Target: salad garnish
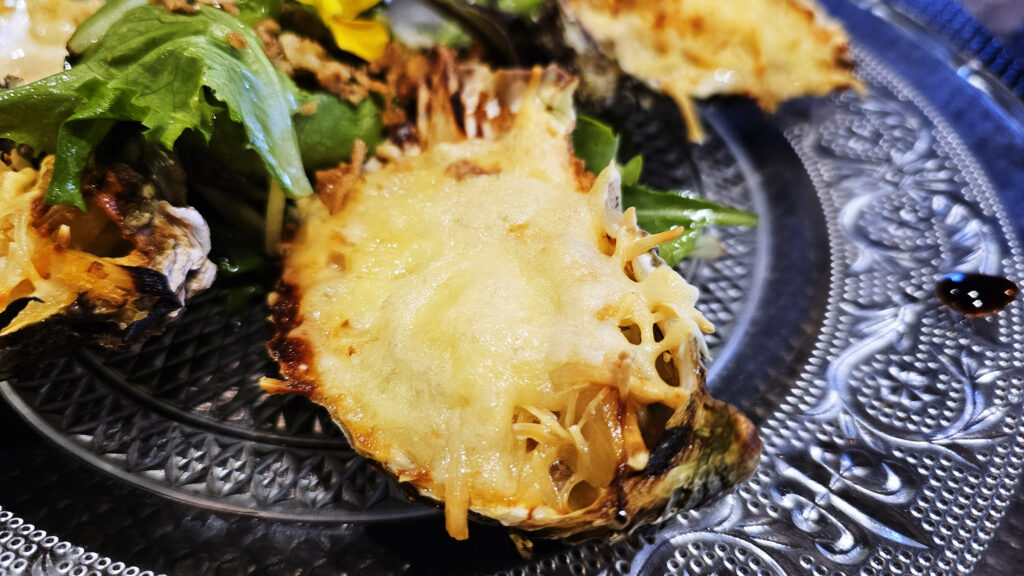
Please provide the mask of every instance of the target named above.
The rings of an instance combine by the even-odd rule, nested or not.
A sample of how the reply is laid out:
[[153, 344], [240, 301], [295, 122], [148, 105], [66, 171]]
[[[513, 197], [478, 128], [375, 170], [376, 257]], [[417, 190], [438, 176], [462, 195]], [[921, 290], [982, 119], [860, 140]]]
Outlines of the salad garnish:
[[[309, 174], [347, 163], [358, 140], [366, 146], [368, 159], [385, 136], [412, 129], [402, 108], [413, 91], [396, 84], [394, 69], [412, 62], [398, 47], [389, 48], [387, 24], [377, 16], [365, 16], [381, 10], [377, 0], [240, 0], [233, 2], [174, 3], [174, 9], [144, 0], [111, 0], [81, 25], [68, 44], [72, 55], [68, 69], [38, 82], [0, 92], [0, 136], [36, 152], [56, 154], [55, 171], [46, 196], [47, 204], [68, 204], [87, 209], [81, 190], [82, 175], [96, 150], [118, 124], [135, 124], [146, 139], [172, 151], [204, 148], [226, 170], [264, 179], [266, 247], [272, 254], [279, 242], [283, 198], [299, 198], [315, 192]], [[641, 184], [642, 159], [638, 155], [621, 165], [624, 208], [635, 207], [640, 225], [653, 234], [679, 228], [685, 230], [660, 246], [661, 255], [673, 266], [697, 249], [703, 229], [709, 225], [756, 226], [756, 215], [696, 198], [686, 191], [656, 191]], [[617, 157], [619, 138], [609, 126], [587, 116], [580, 116], [573, 139], [575, 150], [590, 172], [598, 173]], [[320, 38], [308, 38], [309, 28], [283, 31], [280, 23], [288, 13], [319, 17]], [[195, 184], [221, 211], [232, 204], [228, 193]], [[370, 62], [348, 64], [345, 53]]]

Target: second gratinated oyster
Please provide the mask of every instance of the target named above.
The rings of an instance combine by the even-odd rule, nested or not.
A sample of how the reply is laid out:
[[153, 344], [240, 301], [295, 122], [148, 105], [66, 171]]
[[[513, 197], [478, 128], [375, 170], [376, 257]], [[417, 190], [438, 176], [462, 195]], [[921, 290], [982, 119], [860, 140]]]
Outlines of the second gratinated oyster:
[[701, 141], [705, 137], [692, 99], [728, 94], [748, 96], [769, 112], [788, 99], [809, 95], [823, 95], [839, 89], [861, 87], [860, 81], [853, 74], [853, 63], [849, 56], [849, 40], [844, 30], [811, 0], [673, 0], [654, 2], [646, 0], [559, 0], [566, 39], [576, 52], [584, 77], [604, 84], [603, 93], [613, 90], [615, 76], [607, 78], [616, 68], [673, 98], [681, 108], [692, 140]]
[[319, 197], [300, 201], [301, 225], [286, 248], [282, 283], [270, 299], [277, 335], [268, 346], [286, 380], [264, 379], [263, 386], [271, 392], [303, 394], [326, 407], [358, 452], [377, 461], [405, 486], [444, 505], [449, 534], [466, 539], [471, 512], [539, 537], [620, 535], [678, 508], [689, 507], [749, 476], [758, 462], [760, 444], [754, 427], [737, 409], [710, 398], [704, 385], [704, 334], [713, 328], [694, 306], [698, 292], [650, 251], [666, 236], [649, 236], [636, 226], [634, 213], [619, 211], [619, 174], [612, 164], [596, 178], [584, 171], [571, 148], [573, 79], [557, 68], [493, 72], [479, 65], [457, 65], [441, 56], [419, 94], [416, 139], [384, 146], [366, 172], [358, 173], [360, 162]]

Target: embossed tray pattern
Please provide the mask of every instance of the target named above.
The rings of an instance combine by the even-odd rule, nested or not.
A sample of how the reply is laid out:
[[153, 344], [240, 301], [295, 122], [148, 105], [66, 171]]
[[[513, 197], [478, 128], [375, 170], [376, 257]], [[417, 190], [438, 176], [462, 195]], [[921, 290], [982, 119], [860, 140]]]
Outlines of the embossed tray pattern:
[[1023, 270], [1019, 245], [986, 180], [954, 134], [923, 99], [869, 53], [857, 51], [861, 74], [870, 86], [869, 97], [837, 96], [832, 107], [817, 106], [810, 122], [788, 122], [787, 134], [816, 184], [829, 225], [832, 257], [831, 303], [815, 350], [789, 396], [761, 430], [765, 446], [761, 467], [748, 483], [710, 507], [680, 515], [677, 524], [662, 530], [645, 556], [643, 573], [710, 574], [721, 572], [761, 574], [947, 574], [969, 572], [992, 537], [1012, 497], [1022, 469], [1022, 312], [1019, 302], [997, 316], [967, 320], [939, 306], [934, 297], [934, 284], [945, 272], [966, 271], [1021, 277]]
[[[1020, 480], [1024, 458], [1024, 374], [1024, 310], [1020, 302], [987, 319], [964, 319], [936, 304], [932, 286], [944, 273], [966, 270], [1024, 278], [1024, 257], [994, 191], [959, 138], [929, 103], [869, 51], [855, 53], [869, 91], [863, 100], [849, 94], [807, 104], [805, 112], [778, 118], [816, 191], [827, 228], [828, 304], [799, 375], [760, 425], [765, 447], [761, 466], [750, 481], [706, 507], [680, 515], [617, 544], [590, 543], [553, 552], [499, 574], [863, 574], [950, 574], [970, 571], [993, 536]], [[261, 353], [266, 328], [259, 309], [235, 318], [213, 296], [203, 299], [164, 336], [131, 353], [84, 352], [3, 385], [4, 395], [39, 428], [99, 468], [172, 498], [227, 513], [246, 511], [271, 519], [338, 522], [402, 522], [432, 511], [403, 501], [389, 482], [349, 451], [324, 414], [290, 399], [267, 398], [256, 392], [255, 379], [270, 368]], [[747, 316], [787, 295], [756, 293], [763, 240], [754, 231], [725, 233], [726, 259], [693, 265], [683, 272], [704, 290], [703, 307], [721, 329], [717, 351], [742, 334]], [[0, 574], [144, 574], [141, 570], [61, 542], [8, 511], [0, 510]], [[695, 156], [708, 196], [739, 204], [758, 203], [761, 186], [740, 152], [720, 140]], [[685, 183], [678, 164], [652, 176]]]

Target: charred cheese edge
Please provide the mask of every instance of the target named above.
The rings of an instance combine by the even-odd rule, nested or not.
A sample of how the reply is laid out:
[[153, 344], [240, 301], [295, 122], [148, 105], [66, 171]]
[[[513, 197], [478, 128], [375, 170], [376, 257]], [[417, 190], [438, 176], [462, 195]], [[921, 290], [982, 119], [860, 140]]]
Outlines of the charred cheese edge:
[[359, 453], [370, 457], [422, 496], [444, 503], [448, 533], [457, 538], [467, 538], [470, 512], [531, 533], [561, 537], [625, 532], [678, 506], [695, 504], [718, 489], [744, 479], [756, 466], [760, 445], [751, 423], [733, 408], [710, 399], [704, 387], [703, 334], [713, 327], [694, 307], [698, 291], [649, 253], [659, 240], [637, 228], [634, 214], [617, 210], [619, 178], [613, 165], [594, 180], [573, 156], [568, 136], [572, 128], [571, 85], [556, 81], [557, 69], [519, 76], [478, 70], [462, 72], [461, 96], [467, 119], [461, 127], [451, 119], [448, 90], [434, 86], [419, 120], [430, 137], [421, 153], [403, 156], [364, 176], [334, 213], [318, 197], [299, 201], [301, 227], [287, 246], [282, 284], [270, 301], [278, 335], [268, 346], [287, 380], [264, 380], [269, 392], [302, 393], [326, 407]]
[[849, 41], [845, 31], [810, 0], [668, 0], [662, 3], [643, 0], [560, 0], [568, 38], [578, 51], [589, 50], [588, 42], [592, 42], [602, 54], [616, 62], [623, 71], [673, 98], [683, 111], [692, 140], [701, 141], [704, 136], [692, 99], [724, 94], [750, 96], [766, 111], [773, 111], [783, 101], [806, 95], [823, 95], [842, 88], [860, 88], [861, 84], [853, 74], [853, 64], [848, 54]]

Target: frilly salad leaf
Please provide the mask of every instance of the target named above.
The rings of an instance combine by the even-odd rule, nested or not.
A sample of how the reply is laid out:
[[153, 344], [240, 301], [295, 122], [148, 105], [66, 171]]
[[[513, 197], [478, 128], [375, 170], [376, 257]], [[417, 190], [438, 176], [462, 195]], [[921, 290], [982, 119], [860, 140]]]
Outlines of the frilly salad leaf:
[[[371, 98], [366, 98], [358, 104], [353, 104], [332, 94], [324, 92], [308, 92], [300, 90], [299, 97], [305, 111], [297, 114], [292, 118], [304, 167], [307, 172], [334, 167], [350, 160], [355, 141], [361, 139], [372, 153], [383, 138], [383, 130], [380, 106]], [[241, 125], [231, 121], [223, 115], [215, 119], [213, 137], [209, 140], [207, 152], [216, 163], [230, 165], [236, 172], [247, 177], [254, 177], [263, 173], [263, 160], [253, 151], [246, 148], [247, 135]]]
[[[684, 232], [676, 238], [659, 246], [659, 253], [671, 267], [695, 252], [704, 227], [710, 225], [723, 225], [753, 227], [757, 225], [758, 217], [753, 213], [717, 204], [710, 201], [694, 197], [682, 191], [658, 191], [639, 183], [642, 166], [642, 157], [636, 156], [619, 167], [622, 181], [622, 201], [625, 208], [635, 208], [638, 226], [652, 234], [676, 228], [684, 228]], [[580, 115], [573, 136], [574, 152], [584, 163], [588, 171], [596, 174], [609, 165], [618, 155], [619, 138], [609, 126], [595, 119]]]
[[13, 90], [0, 91], [0, 136], [32, 147], [38, 152], [54, 152], [58, 158], [46, 202], [72, 204], [84, 210], [85, 205], [80, 190], [80, 177], [95, 148], [116, 122], [141, 122], [146, 138], [170, 149], [185, 130], [195, 131], [208, 141], [212, 135], [215, 115], [225, 112], [245, 129], [246, 145], [258, 154], [269, 173], [290, 198], [309, 195], [313, 191], [305, 173], [292, 119], [301, 105], [296, 87], [264, 56], [259, 38], [236, 17], [208, 6], [189, 14], [169, 13], [159, 7], [135, 0], [112, 0], [82, 26], [68, 45], [81, 53], [77, 62], [67, 71]]

